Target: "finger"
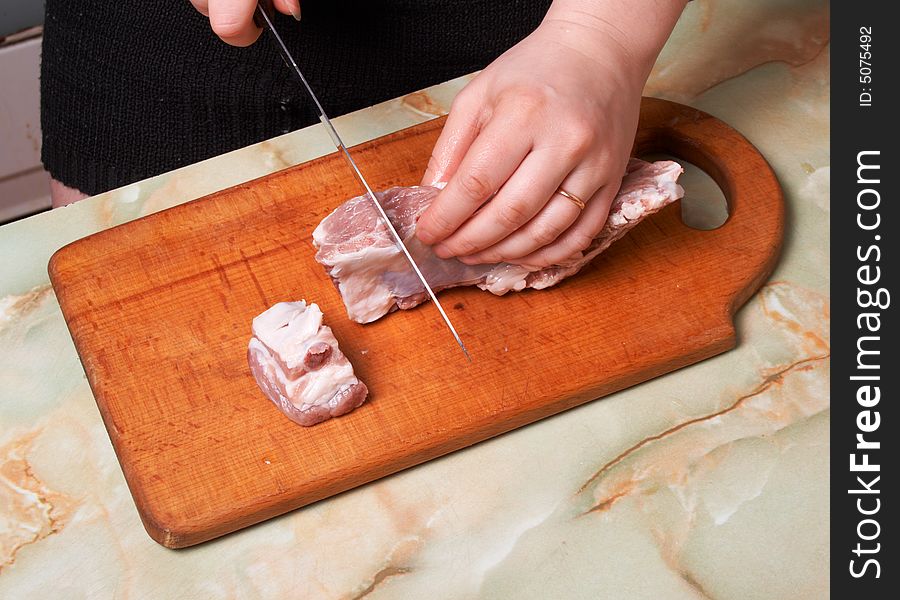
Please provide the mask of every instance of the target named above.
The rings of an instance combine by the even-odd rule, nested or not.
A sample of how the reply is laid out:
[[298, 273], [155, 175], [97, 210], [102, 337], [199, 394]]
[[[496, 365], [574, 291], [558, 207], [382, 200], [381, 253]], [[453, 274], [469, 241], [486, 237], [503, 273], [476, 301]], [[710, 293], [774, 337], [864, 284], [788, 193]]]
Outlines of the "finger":
[[[514, 175], [488, 203], [456, 232], [434, 249], [439, 256], [468, 256], [475, 259], [474, 264], [524, 256], [552, 242], [578, 217], [579, 208], [568, 200], [569, 207], [554, 200], [560, 187], [577, 193], [579, 197], [590, 198], [597, 189], [606, 172], [594, 166], [576, 168], [581, 155], [561, 153], [558, 148], [535, 149], [523, 162]], [[496, 247], [483, 256], [473, 257], [513, 235], [525, 226], [531, 238], [516, 236], [515, 243]], [[552, 203], [555, 208], [548, 214], [529, 225], [543, 209]]]
[[473, 255], [504, 239], [535, 216], [549, 200], [553, 190], [566, 173], [559, 165], [544, 153], [532, 151], [525, 158], [509, 179], [505, 182], [497, 193], [454, 232], [434, 247], [435, 254], [442, 258]]
[[530, 254], [511, 261], [517, 264], [542, 267], [563, 263], [567, 260], [575, 257], [589, 246], [601, 231], [607, 219], [610, 205], [618, 190], [618, 183], [601, 187], [587, 203], [585, 209], [570, 228], [558, 237], [556, 241]]
[[442, 131], [434, 147], [425, 172], [422, 179], [422, 185], [434, 185], [440, 182], [445, 182], [455, 173], [467, 150], [475, 139], [478, 133], [482, 114], [480, 99], [474, 99], [468, 94], [461, 92], [454, 101]]
[[189, 0], [195, 9], [203, 15], [207, 17], [209, 16], [208, 4], [208, 0]]
[[[301, 17], [301, 10], [299, 0], [274, 0], [273, 4], [278, 11], [284, 14], [294, 16], [295, 19], [299, 21]], [[209, 17], [208, 0], [189, 0], [195, 9], [205, 16]]]
[[464, 256], [459, 259], [466, 264], [488, 264], [505, 262], [526, 256], [552, 243], [576, 221], [581, 213], [581, 208], [556, 193], [537, 215], [522, 227], [497, 243], [473, 255]]
[[510, 116], [497, 116], [488, 122], [467, 150], [456, 172], [450, 179], [447, 185], [421, 217], [417, 227], [417, 235], [422, 242], [430, 245], [440, 242], [450, 235], [502, 186], [519, 165], [531, 149], [532, 139], [529, 135], [522, 135], [522, 124]]
[[217, 36], [230, 45], [243, 47], [248, 46], [255, 42], [261, 32], [252, 19], [256, 6], [256, 2], [252, 0], [209, 0], [208, 8], [211, 28]]
[[297, 21], [301, 21], [301, 9], [299, 0], [274, 0], [273, 2], [275, 9], [283, 14], [293, 16]]

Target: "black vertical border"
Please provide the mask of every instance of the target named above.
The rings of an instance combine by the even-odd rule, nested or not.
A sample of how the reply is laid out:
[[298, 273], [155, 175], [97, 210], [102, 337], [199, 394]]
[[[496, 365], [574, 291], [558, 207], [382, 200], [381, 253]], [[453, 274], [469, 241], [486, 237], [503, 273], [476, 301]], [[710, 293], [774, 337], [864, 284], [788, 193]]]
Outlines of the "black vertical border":
[[[900, 377], [900, 363], [893, 348], [898, 344], [894, 304], [900, 297], [894, 295], [900, 263], [894, 250], [900, 230], [895, 206], [900, 200], [897, 149], [900, 139], [897, 114], [900, 110], [898, 38], [899, 34], [896, 3], [872, 1], [831, 2], [831, 285], [832, 320], [831, 405], [831, 581], [833, 598], [897, 599], [900, 566], [887, 557], [897, 557], [897, 494], [887, 491], [898, 486], [897, 465], [900, 460], [896, 378]], [[859, 306], [868, 300], [865, 291], [876, 293], [882, 287], [891, 295], [887, 308]], [[880, 352], [863, 356], [866, 363], [881, 365], [876, 369], [858, 369], [858, 343], [862, 335], [871, 337], [861, 347]], [[879, 465], [879, 471], [851, 471], [851, 454], [859, 464], [867, 454], [869, 463]], [[858, 156], [862, 151], [864, 162], [881, 168], [861, 171], [862, 178], [879, 182], [858, 182]], [[874, 389], [857, 401], [860, 385], [878, 385], [881, 399], [874, 404]], [[857, 433], [868, 442], [880, 442], [880, 448], [857, 449]], [[851, 380], [858, 375], [879, 376], [879, 380]], [[864, 318], [858, 323], [861, 313], [878, 314], [878, 318]], [[857, 493], [867, 485], [878, 493]], [[865, 35], [871, 35], [870, 48], [865, 49]], [[878, 507], [873, 515], [864, 515], [859, 510], [871, 511]], [[880, 275], [876, 283], [860, 283], [874, 278]], [[851, 572], [851, 567], [863, 576], [855, 577]], [[870, 209], [859, 208], [858, 195], [862, 203]], [[872, 94], [870, 103], [862, 93]]]

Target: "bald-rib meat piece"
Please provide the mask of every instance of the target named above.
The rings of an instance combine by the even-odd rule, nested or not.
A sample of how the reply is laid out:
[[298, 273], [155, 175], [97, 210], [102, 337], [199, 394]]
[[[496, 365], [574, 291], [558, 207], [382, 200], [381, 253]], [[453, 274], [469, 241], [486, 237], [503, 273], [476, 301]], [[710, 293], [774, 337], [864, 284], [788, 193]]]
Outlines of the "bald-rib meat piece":
[[347, 413], [363, 404], [368, 394], [366, 386], [356, 378], [351, 363], [341, 352], [332, 330], [323, 323], [323, 315], [318, 305], [302, 301], [277, 303], [255, 318], [252, 325], [253, 335], [248, 346], [248, 360], [252, 374], [261, 390], [288, 418], [303, 426], [310, 426]]
[[[573, 275], [644, 218], [683, 196], [683, 191], [676, 181], [684, 169], [673, 161], [648, 162], [631, 158], [604, 228], [588, 248], [561, 264], [542, 268], [533, 268], [505, 263], [482, 265], [467, 265], [455, 259], [441, 259], [415, 237], [416, 221], [440, 191], [435, 187], [396, 187], [376, 193], [387, 214], [429, 283], [435, 291], [457, 286], [472, 285], [499, 295], [528, 288], [545, 289]], [[317, 249], [316, 260], [325, 267], [342, 297], [350, 319], [362, 323], [371, 322], [396, 309], [409, 309], [427, 300], [427, 295], [368, 198], [361, 195], [346, 201], [322, 221], [313, 233], [313, 241]]]

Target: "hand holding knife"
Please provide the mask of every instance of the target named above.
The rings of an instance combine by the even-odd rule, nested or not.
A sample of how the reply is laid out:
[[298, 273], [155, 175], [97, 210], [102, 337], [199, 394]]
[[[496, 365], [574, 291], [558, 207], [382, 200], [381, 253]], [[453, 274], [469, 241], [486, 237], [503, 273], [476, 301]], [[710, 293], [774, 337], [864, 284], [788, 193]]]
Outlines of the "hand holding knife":
[[260, 27], [268, 29], [276, 43], [286, 64], [296, 73], [308, 94], [313, 101], [319, 114], [319, 119], [325, 127], [337, 149], [344, 157], [369, 198], [374, 204], [393, 239], [406, 258], [461, 349], [470, 363], [472, 359], [465, 346], [431, 287], [427, 281], [372, 190], [359, 169], [325, 111], [278, 32], [274, 27], [271, 15], [273, 15], [272, 0], [259, 0], [254, 16], [254, 22]]

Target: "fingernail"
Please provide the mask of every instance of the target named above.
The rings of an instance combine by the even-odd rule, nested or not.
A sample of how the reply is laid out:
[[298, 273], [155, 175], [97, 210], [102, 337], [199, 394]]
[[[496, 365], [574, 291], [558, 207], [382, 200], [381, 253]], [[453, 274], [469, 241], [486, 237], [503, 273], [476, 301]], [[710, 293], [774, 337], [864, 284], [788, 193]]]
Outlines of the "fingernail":
[[291, 13], [295, 20], [299, 22], [301, 19], [301, 10], [299, 0], [298, 0], [296, 6], [296, 8], [291, 8]]

